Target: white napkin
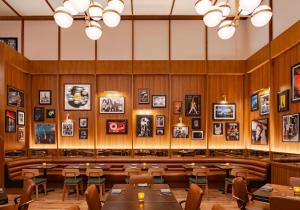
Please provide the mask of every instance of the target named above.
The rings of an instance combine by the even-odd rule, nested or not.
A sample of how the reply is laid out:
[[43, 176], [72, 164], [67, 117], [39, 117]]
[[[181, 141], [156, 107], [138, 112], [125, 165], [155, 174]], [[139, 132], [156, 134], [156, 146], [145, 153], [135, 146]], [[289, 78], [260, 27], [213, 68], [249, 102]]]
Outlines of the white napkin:
[[147, 187], [149, 185], [146, 183], [140, 183], [136, 185], [139, 187]]
[[111, 193], [114, 194], [120, 194], [122, 191], [122, 189], [112, 189]]
[[165, 189], [160, 189], [160, 192], [163, 193], [170, 193], [171, 191], [171, 190], [167, 188]]

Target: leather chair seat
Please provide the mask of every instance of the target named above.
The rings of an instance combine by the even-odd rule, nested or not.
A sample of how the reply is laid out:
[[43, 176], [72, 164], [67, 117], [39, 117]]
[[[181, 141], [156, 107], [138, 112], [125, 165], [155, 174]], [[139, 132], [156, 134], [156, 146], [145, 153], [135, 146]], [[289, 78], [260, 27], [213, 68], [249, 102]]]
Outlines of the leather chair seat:
[[270, 210], [270, 205], [267, 203], [258, 201], [252, 202], [254, 201], [249, 201], [245, 208], [247, 210]]
[[197, 178], [194, 176], [193, 176], [189, 178], [189, 180], [191, 183], [198, 184], [207, 184], [208, 182], [206, 178], [202, 177], [197, 177]]
[[88, 185], [95, 184], [96, 184], [96, 185], [105, 183], [105, 178], [103, 177], [89, 177], [87, 183]]
[[64, 182], [65, 184], [70, 185], [74, 185], [78, 184], [82, 181], [82, 177], [75, 177], [77, 178], [70, 177], [66, 177], [65, 181]]
[[164, 178], [160, 176], [154, 176], [154, 184], [163, 184], [164, 182]]
[[33, 177], [33, 182], [37, 185], [39, 185], [47, 182], [47, 178], [41, 177], [35, 177], [34, 179]]

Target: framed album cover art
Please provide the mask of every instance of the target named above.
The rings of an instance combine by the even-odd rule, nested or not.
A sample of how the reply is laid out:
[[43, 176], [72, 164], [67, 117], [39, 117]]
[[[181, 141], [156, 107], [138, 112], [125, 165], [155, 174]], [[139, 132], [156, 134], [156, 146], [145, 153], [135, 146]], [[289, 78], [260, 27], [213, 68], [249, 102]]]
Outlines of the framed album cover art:
[[138, 89], [138, 103], [141, 104], [149, 104], [150, 102], [150, 90], [148, 89]]
[[284, 90], [286, 91], [283, 91], [277, 94], [277, 102], [278, 112], [282, 112], [290, 110], [289, 109], [289, 90]]
[[34, 125], [34, 132], [35, 144], [55, 144], [56, 142], [56, 133], [55, 124], [43, 123], [38, 123]]
[[300, 99], [300, 63], [291, 67], [291, 88], [292, 96], [291, 98], [292, 102], [298, 102]]
[[186, 95], [185, 98], [185, 115], [188, 116], [200, 116], [201, 112], [201, 96], [199, 95]]
[[107, 120], [106, 121], [106, 134], [127, 134], [128, 132], [128, 120], [124, 119], [109, 119]]
[[232, 103], [233, 104], [228, 104], [214, 103], [213, 106], [213, 120], [235, 120], [236, 118], [236, 105]]
[[174, 101], [173, 104], [173, 114], [181, 114], [182, 112], [182, 101]]
[[226, 139], [228, 141], [239, 141], [240, 136], [239, 123], [233, 122], [231, 123], [225, 123]]
[[16, 131], [16, 112], [8, 110], [6, 110], [5, 113], [5, 132], [10, 133], [15, 133]]
[[153, 135], [153, 115], [137, 115], [136, 118], [136, 136], [139, 137], [152, 137]]
[[166, 96], [164, 95], [153, 95], [152, 98], [152, 107], [155, 108], [165, 108], [166, 106]]
[[77, 111], [84, 110], [91, 110], [91, 85], [89, 84], [64, 84], [64, 110], [72, 111], [73, 110]]
[[299, 114], [297, 113], [298, 114], [286, 115], [282, 116], [282, 141], [285, 142], [298, 142], [300, 141], [299, 132]]
[[189, 127], [187, 126], [174, 126], [173, 129], [173, 138], [189, 138]]
[[100, 106], [100, 114], [121, 114], [125, 113], [125, 100], [124, 96], [100, 96], [99, 100]]
[[251, 144], [262, 145], [267, 145], [268, 143], [268, 119], [266, 118], [262, 119], [252, 120], [251, 123]]
[[39, 105], [51, 105], [52, 95], [51, 97], [52, 93], [51, 90], [40, 90], [39, 93]]

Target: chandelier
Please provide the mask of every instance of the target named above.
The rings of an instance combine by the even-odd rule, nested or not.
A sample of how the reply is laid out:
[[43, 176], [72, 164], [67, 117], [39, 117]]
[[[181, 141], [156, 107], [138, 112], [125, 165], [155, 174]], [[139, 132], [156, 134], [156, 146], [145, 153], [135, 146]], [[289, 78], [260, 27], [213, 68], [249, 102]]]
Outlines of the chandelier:
[[223, 1], [213, 0], [197, 0], [195, 4], [195, 10], [199, 15], [203, 15], [203, 21], [207, 27], [214, 27], [218, 26], [218, 36], [222, 39], [227, 39], [231, 38], [234, 34], [239, 24], [241, 17], [251, 17], [251, 23], [256, 27], [260, 27], [264, 26], [269, 23], [272, 17], [272, 12], [271, 8], [267, 5], [261, 5], [262, 0], [235, 0], [235, 15], [233, 19], [229, 19], [229, 15], [231, 11], [231, 6], [228, 0]]
[[121, 14], [124, 9], [124, 4], [123, 0], [108, 0], [108, 5], [104, 8], [100, 3], [93, 0], [64, 0], [63, 5], [55, 9], [54, 15], [55, 23], [62, 28], [70, 28], [73, 22], [73, 17], [80, 13], [84, 13], [86, 23], [85, 32], [88, 37], [92, 40], [97, 40], [101, 37], [102, 33], [102, 28], [99, 22], [102, 19], [105, 25], [112, 28], [117, 26], [120, 22], [121, 18]]

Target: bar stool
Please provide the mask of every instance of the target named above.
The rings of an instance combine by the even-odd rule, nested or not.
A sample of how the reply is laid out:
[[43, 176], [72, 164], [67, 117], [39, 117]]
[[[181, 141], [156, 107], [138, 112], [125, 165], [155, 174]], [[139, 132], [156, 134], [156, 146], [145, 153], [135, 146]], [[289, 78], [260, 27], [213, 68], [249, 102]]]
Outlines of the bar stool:
[[65, 178], [64, 182], [63, 195], [62, 200], [64, 201], [66, 190], [68, 194], [69, 188], [70, 187], [75, 187], [76, 190], [77, 200], [79, 200], [79, 186], [81, 190], [81, 193], [83, 190], [82, 177], [80, 177], [80, 173], [79, 169], [63, 169], [62, 174]]
[[24, 184], [27, 179], [31, 179], [35, 187], [36, 195], [36, 199], [38, 199], [38, 187], [42, 185], [45, 195], [47, 195], [47, 178], [41, 177], [40, 173], [38, 169], [22, 169], [22, 175], [24, 179]]
[[232, 185], [232, 180], [237, 177], [241, 177], [246, 181], [247, 181], [248, 173], [248, 169], [238, 168], [234, 168], [236, 169], [232, 169], [231, 173], [231, 177], [225, 178], [225, 185], [224, 194], [227, 194], [228, 186], [231, 185]]
[[103, 170], [101, 169], [87, 169], [86, 172], [86, 176], [88, 177], [87, 186], [94, 184], [97, 186], [99, 186], [100, 195], [104, 195], [105, 193], [105, 178], [103, 176]]
[[204, 186], [205, 187], [205, 191], [207, 198], [208, 196], [208, 182], [209, 168], [194, 168], [192, 174], [192, 175], [189, 179], [190, 184], [196, 184], [200, 186]]
[[164, 179], [163, 177], [164, 173], [164, 169], [162, 168], [149, 168], [148, 170], [148, 174], [154, 177], [154, 184], [162, 184], [164, 183]]
[[125, 183], [128, 184], [129, 182], [129, 177], [132, 175], [140, 175], [142, 172], [140, 168], [126, 168], [125, 170], [125, 174], [127, 177], [125, 179]]

